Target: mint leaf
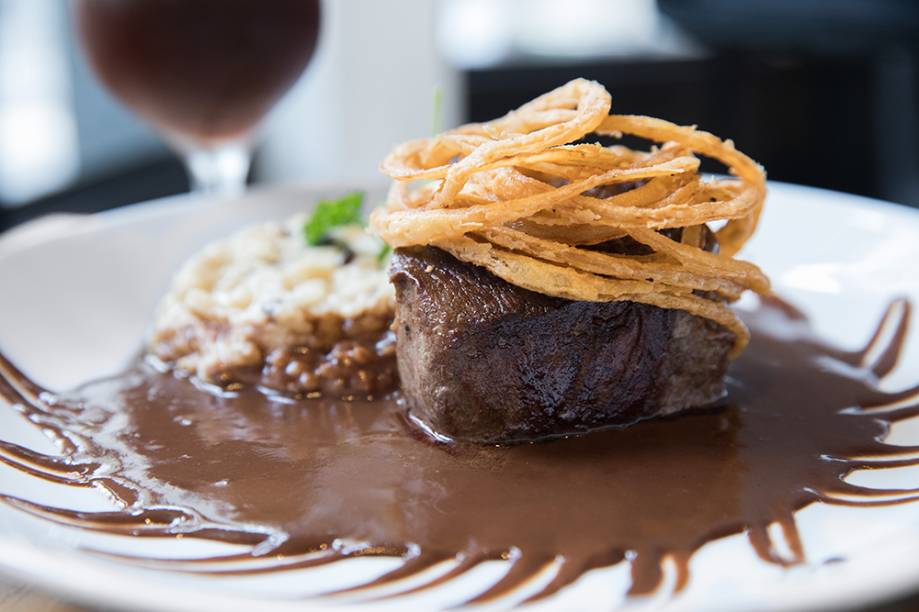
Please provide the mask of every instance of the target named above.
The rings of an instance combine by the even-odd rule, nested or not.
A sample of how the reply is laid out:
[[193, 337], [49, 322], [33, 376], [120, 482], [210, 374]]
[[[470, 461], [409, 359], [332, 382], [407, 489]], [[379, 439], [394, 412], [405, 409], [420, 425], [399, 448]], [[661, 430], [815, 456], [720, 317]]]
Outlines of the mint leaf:
[[329, 231], [334, 227], [345, 225], [359, 224], [363, 222], [360, 213], [361, 206], [364, 198], [364, 193], [360, 191], [354, 191], [334, 200], [322, 200], [318, 202], [312, 214], [303, 227], [304, 236], [307, 243], [312, 246], [318, 245], [326, 238]]
[[442, 110], [443, 94], [443, 89], [439, 86], [435, 86], [433, 93], [432, 127], [432, 136], [436, 136], [443, 131], [443, 114]]

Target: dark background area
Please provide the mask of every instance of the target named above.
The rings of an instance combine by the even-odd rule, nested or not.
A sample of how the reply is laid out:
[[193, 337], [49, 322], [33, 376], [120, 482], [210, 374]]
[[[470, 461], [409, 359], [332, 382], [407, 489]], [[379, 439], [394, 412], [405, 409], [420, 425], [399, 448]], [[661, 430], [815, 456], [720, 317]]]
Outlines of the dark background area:
[[919, 70], [919, 1], [789, 1], [659, 0], [659, 9], [687, 32], [706, 43], [707, 52], [701, 57], [683, 59], [621, 58], [607, 62], [506, 65], [468, 72], [467, 107], [471, 120], [487, 120], [571, 78], [581, 76], [603, 82], [613, 94], [613, 113], [654, 115], [684, 124], [695, 124], [722, 137], [732, 138], [740, 148], [767, 168], [770, 179], [805, 184], [919, 206]]
[[[607, 84], [614, 93], [614, 113], [657, 116], [682, 124], [695, 124], [718, 135], [730, 135], [741, 148], [767, 168], [771, 179], [808, 184], [854, 193], [884, 197], [889, 193], [881, 179], [880, 159], [874, 143], [876, 100], [872, 94], [875, 76], [871, 65], [862, 58], [797, 58], [789, 56], [731, 53], [709, 59], [513, 68], [469, 72], [468, 109], [472, 120], [486, 120], [578, 75]], [[845, 97], [844, 105], [836, 102]]]

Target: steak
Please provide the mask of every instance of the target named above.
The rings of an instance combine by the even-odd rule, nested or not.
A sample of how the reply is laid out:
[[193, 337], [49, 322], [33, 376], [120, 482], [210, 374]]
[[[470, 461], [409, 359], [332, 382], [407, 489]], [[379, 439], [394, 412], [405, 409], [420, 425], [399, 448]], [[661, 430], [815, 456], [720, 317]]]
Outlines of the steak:
[[[409, 247], [395, 250], [390, 272], [396, 292], [397, 358], [403, 392], [410, 416], [437, 434], [478, 443], [509, 443], [577, 433], [612, 426], [621, 426], [709, 404], [724, 394], [723, 380], [735, 335], [720, 325], [685, 312], [630, 302], [582, 302], [547, 296], [512, 285], [480, 267], [466, 263], [435, 247]], [[602, 246], [603, 251], [625, 252], [642, 247], [622, 240]], [[712, 240], [704, 236], [707, 249], [715, 248]]]

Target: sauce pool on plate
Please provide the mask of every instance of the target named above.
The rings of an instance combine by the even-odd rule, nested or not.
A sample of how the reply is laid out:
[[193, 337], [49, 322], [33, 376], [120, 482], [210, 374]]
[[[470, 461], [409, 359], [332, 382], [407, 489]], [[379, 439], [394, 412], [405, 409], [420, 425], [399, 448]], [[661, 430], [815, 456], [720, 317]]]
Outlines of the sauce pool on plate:
[[[121, 375], [57, 395], [39, 388], [3, 359], [0, 394], [59, 442], [62, 456], [42, 455], [8, 441], [0, 443], [0, 460], [33, 476], [75, 486], [100, 485], [125, 506], [113, 512], [82, 512], [6, 496], [4, 503], [63, 524], [120, 535], [200, 538], [246, 545], [247, 551], [223, 557], [182, 561], [132, 557], [125, 560], [183, 572], [205, 562], [212, 574], [230, 576], [310, 567], [368, 555], [401, 556], [403, 566], [359, 588], [378, 586], [442, 565], [443, 571], [411, 592], [445, 583], [489, 559], [509, 560], [507, 574], [485, 592], [469, 594], [472, 603], [507, 594], [550, 565], [555, 576], [531, 600], [550, 596], [594, 568], [629, 562], [632, 595], [653, 592], [662, 583], [662, 562], [672, 559], [678, 570], [677, 591], [687, 585], [689, 559], [706, 541], [743, 532], [758, 555], [767, 562], [788, 566], [806, 560], [793, 513], [814, 502], [855, 506], [904, 503], [918, 498], [919, 489], [877, 490], [846, 483], [845, 476], [854, 469], [919, 465], [915, 447], [894, 446], [883, 442], [891, 424], [918, 415], [917, 388], [891, 393], [880, 390], [879, 383], [893, 368], [904, 343], [910, 308], [905, 302], [892, 303], [883, 322], [896, 329], [888, 345], [881, 347], [880, 329], [863, 352], [844, 352], [817, 340], [800, 314], [774, 299], [743, 316], [753, 333], [750, 347], [730, 366], [727, 396], [713, 409], [577, 437], [503, 447], [433, 442], [407, 423], [397, 395], [377, 400], [284, 399], [249, 388], [217, 395], [143, 361]], [[790, 556], [779, 553], [768, 525], [780, 524]]]

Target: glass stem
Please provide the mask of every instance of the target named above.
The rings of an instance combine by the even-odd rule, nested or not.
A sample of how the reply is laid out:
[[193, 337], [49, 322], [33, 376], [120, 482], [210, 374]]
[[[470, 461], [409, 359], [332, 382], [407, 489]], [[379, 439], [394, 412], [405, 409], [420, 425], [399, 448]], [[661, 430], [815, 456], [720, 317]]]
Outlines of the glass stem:
[[251, 151], [245, 142], [222, 144], [212, 148], [193, 148], [185, 153], [184, 160], [190, 178], [193, 192], [222, 195], [234, 195], [244, 191], [251, 162]]

